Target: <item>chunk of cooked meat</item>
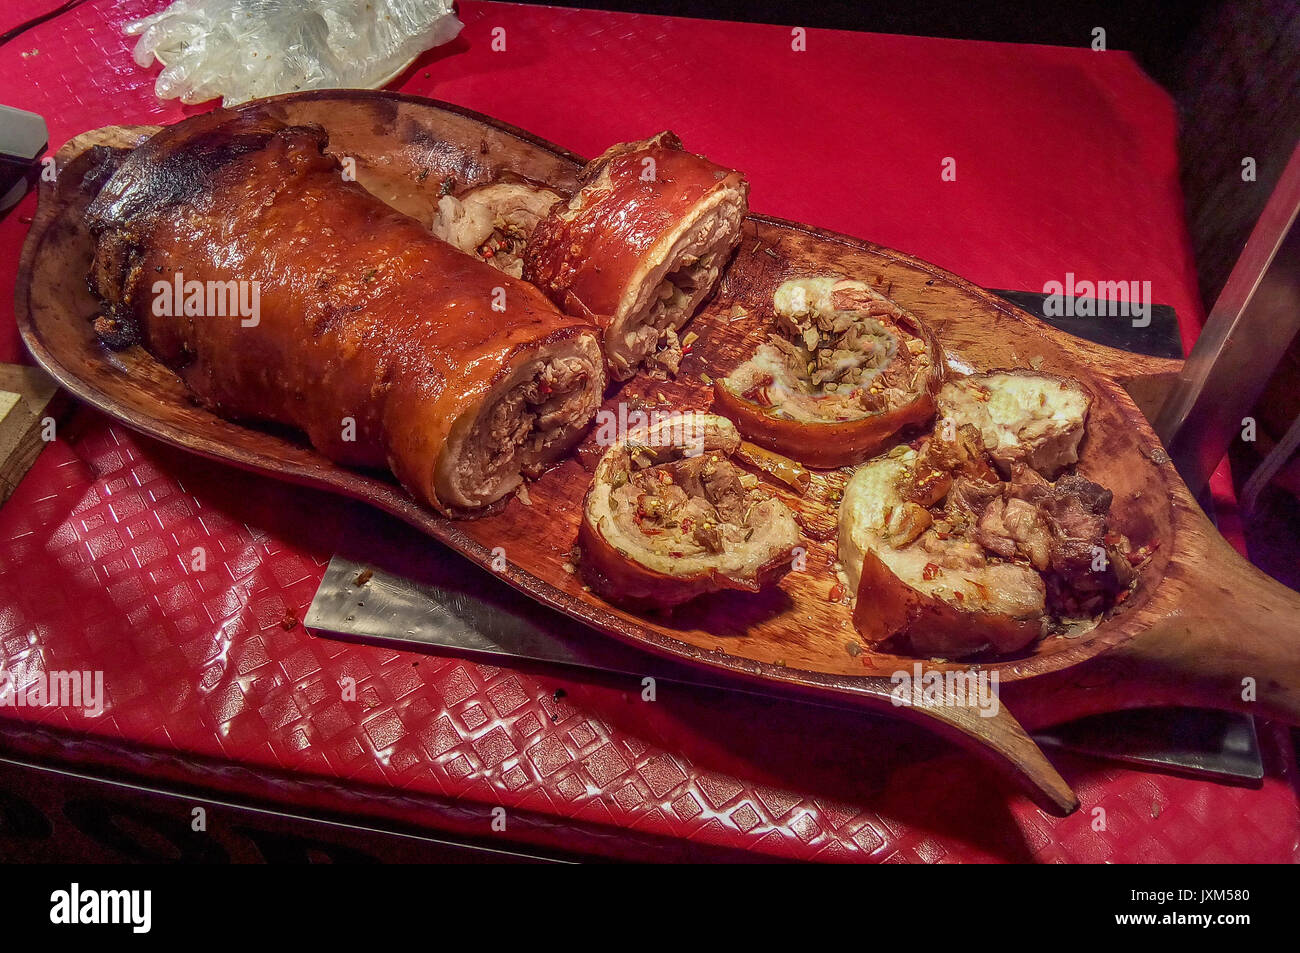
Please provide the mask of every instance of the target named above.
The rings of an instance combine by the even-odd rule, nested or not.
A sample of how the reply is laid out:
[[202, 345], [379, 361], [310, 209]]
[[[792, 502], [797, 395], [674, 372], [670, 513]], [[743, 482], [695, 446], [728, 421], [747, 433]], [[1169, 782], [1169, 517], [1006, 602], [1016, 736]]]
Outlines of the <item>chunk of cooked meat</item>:
[[1051, 530], [1037, 508], [1019, 499], [1004, 500], [1000, 495], [989, 500], [978, 522], [975, 539], [984, 548], [1005, 558], [1024, 557], [1038, 572], [1046, 571], [1052, 564], [1051, 559], [1054, 549], [1054, 542]]
[[900, 447], [857, 468], [846, 489], [840, 511], [840, 559], [850, 586], [858, 595], [853, 621], [868, 640], [920, 655], [963, 656], [988, 648], [1001, 652], [1018, 650], [1063, 619], [1095, 618], [1122, 600], [1136, 578], [1128, 540], [1108, 525], [1112, 493], [1079, 474], [1067, 474], [1052, 484], [1023, 462], [1012, 464], [1010, 479], [1004, 482], [990, 465], [973, 429], [966, 424], [946, 440], [938, 431], [916, 448]]
[[446, 194], [440, 198], [431, 230], [433, 234], [464, 252], [475, 256], [503, 272], [517, 278], [522, 277], [523, 267], [522, 254], [529, 238], [539, 222], [562, 197], [559, 193], [534, 183], [504, 179], [499, 181], [476, 187], [457, 195]]
[[863, 281], [826, 275], [788, 280], [775, 290], [773, 306], [777, 331], [731, 374], [715, 383], [715, 404], [755, 443], [814, 466], [836, 466], [858, 462], [875, 452], [900, 429], [927, 421], [934, 411], [933, 395], [943, 375], [943, 356], [936, 339], [916, 318]]
[[[177, 374], [198, 402], [227, 419], [271, 421], [300, 429], [319, 454], [344, 465], [389, 468], [415, 498], [450, 516], [473, 515], [510, 494], [524, 475], [552, 462], [572, 447], [600, 404], [605, 378], [597, 331], [590, 323], [561, 314], [538, 290], [459, 252], [342, 175], [319, 127], [286, 126], [265, 103], [194, 116], [157, 133], [124, 158], [86, 211], [95, 246], [90, 285], [103, 303], [106, 319], [95, 324], [113, 345], [136, 341]], [[158, 306], [161, 292], [184, 282], [249, 291], [255, 314], [237, 315], [223, 302], [179, 311]], [[505, 292], [508, 309], [494, 308], [498, 290]]]
[[1020, 500], [1006, 500], [1001, 517], [1002, 525], [1008, 537], [1016, 543], [1017, 552], [1028, 559], [1031, 565], [1040, 572], [1046, 571], [1051, 564], [1052, 533], [1046, 522], [1036, 508]]
[[990, 483], [968, 477], [959, 477], [953, 481], [945, 502], [944, 513], [945, 520], [955, 527], [977, 526], [990, 502], [1002, 494], [1001, 485], [995, 482]]
[[912, 483], [920, 454], [904, 445], [858, 468], [849, 482], [841, 504], [839, 554], [850, 589], [858, 595], [853, 618], [860, 632], [870, 641], [921, 655], [968, 655], [991, 646], [999, 652], [1012, 652], [1039, 637], [1046, 622], [1046, 590], [1041, 576], [1029, 566], [995, 557], [974, 540], [974, 527], [955, 526], [932, 516], [928, 526], [904, 495]]
[[1050, 495], [1041, 506], [1041, 511], [1052, 527], [1053, 542], [1052, 553], [1052, 566], [1055, 572], [1073, 581], [1090, 572], [1094, 559], [1094, 550], [1102, 546], [1106, 530], [1106, 519], [1112, 500], [1110, 491], [1078, 475], [1067, 475], [1054, 484]]
[[667, 377], [676, 373], [683, 354], [677, 332], [691, 319], [717, 283], [740, 238], [747, 207], [748, 185], [742, 175], [684, 150], [681, 141], [669, 131], [643, 141], [618, 144], [585, 166], [580, 176], [581, 188], [571, 199], [552, 208], [533, 233], [524, 251], [524, 275], [568, 313], [594, 320], [604, 329], [604, 346], [611, 375], [617, 380], [628, 379], [645, 363], [652, 376]]
[[1050, 484], [1022, 463], [1012, 467], [1012, 480], [1002, 486], [1007, 508], [1016, 507], [1027, 526], [1032, 526], [1038, 553], [1046, 537], [1048, 569], [1053, 577], [1056, 609], [1062, 614], [1079, 614], [1094, 594], [1112, 595], [1128, 588], [1136, 576], [1124, 552], [1128, 547], [1128, 540], [1110, 527], [1109, 516], [1113, 498], [1112, 492], [1078, 474], [1069, 474]]
[[1112, 499], [1110, 491], [1078, 475], [1069, 475], [1059, 479], [1040, 509], [1052, 532], [1053, 542], [1051, 554], [1052, 571], [1060, 584], [1059, 598], [1063, 611], [1087, 613], [1094, 610], [1098, 602], [1088, 597], [1093, 594], [1112, 595], [1128, 588], [1136, 575], [1123, 550], [1128, 548], [1127, 538], [1110, 528], [1108, 520]]
[[1092, 399], [1078, 380], [1027, 370], [989, 371], [950, 380], [940, 389], [937, 398], [940, 420], [951, 420], [960, 426], [972, 425], [979, 434], [984, 448], [1004, 475], [1016, 463], [1024, 463], [1051, 479], [1076, 461]]
[[918, 462], [918, 472], [934, 471], [946, 473], [955, 478], [963, 477], [986, 483], [995, 483], [999, 481], [999, 474], [990, 464], [982, 445], [979, 432], [970, 423], [954, 427], [941, 426], [924, 442]]
[[636, 430], [608, 451], [599, 464], [586, 498], [580, 540], [582, 570], [592, 587], [612, 601], [638, 606], [671, 606], [708, 592], [726, 589], [756, 591], [788, 572], [800, 534], [792, 511], [760, 486], [758, 478], [737, 466], [731, 458], [740, 446], [739, 434], [725, 418], [700, 413], [691, 419], [689, 435], [674, 420]]

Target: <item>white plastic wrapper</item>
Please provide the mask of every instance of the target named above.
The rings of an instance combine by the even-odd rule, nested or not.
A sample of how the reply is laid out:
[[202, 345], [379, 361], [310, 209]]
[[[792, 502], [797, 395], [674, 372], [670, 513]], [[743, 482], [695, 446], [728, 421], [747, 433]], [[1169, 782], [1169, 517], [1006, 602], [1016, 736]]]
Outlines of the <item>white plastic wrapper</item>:
[[179, 98], [186, 103], [197, 103], [221, 96], [225, 106], [270, 95], [317, 88], [375, 88], [390, 80], [423, 51], [452, 40], [463, 27], [452, 11], [452, 0], [177, 0], [160, 13], [126, 25], [125, 33], [140, 36], [133, 54], [137, 64], [148, 67], [156, 57], [164, 66], [155, 84], [156, 95], [162, 99]]

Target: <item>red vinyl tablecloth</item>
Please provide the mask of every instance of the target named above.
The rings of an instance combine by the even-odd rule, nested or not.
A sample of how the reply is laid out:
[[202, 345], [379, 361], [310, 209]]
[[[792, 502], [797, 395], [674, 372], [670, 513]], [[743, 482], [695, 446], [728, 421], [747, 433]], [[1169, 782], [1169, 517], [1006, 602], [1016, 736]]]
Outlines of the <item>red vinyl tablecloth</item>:
[[[438, 830], [614, 856], [665, 859], [726, 856], [925, 861], [1293, 861], [1300, 853], [1294, 757], [1282, 728], [1261, 726], [1268, 776], [1258, 789], [1145, 773], [1062, 755], [1054, 759], [1084, 805], [1068, 819], [1045, 815], [975, 760], [891, 720], [718, 691], [671, 689], [647, 704], [627, 685], [318, 639], [292, 623], [302, 617], [334, 548], [398, 547], [420, 561], [459, 557], [356, 505], [258, 478], [167, 449], [80, 408], [0, 512], [0, 663], [19, 686], [46, 670], [103, 670], [109, 702], [98, 719], [64, 709], [0, 709], [0, 728], [9, 747], [63, 762]], [[792, 49], [790, 28], [465, 2], [461, 38], [422, 57], [393, 87], [474, 108], [590, 156], [609, 144], [672, 127], [692, 149], [749, 173], [754, 210], [841, 230], [929, 259], [984, 286], [1038, 290], [1051, 279], [1151, 280], [1154, 300], [1177, 308], [1189, 346], [1202, 318], [1181, 207], [1172, 102], [1124, 53], [808, 30], [806, 52]], [[161, 7], [161, 0], [93, 0], [0, 46], [0, 101], [46, 116], [53, 146], [100, 124], [169, 122], [197, 109], [153, 97], [154, 69], [137, 68], [120, 24]], [[24, 359], [10, 309], [17, 258], [35, 203], [31, 196], [0, 224], [0, 360]], [[20, 0], [0, 12], [0, 31], [58, 4]], [[508, 808], [508, 832], [490, 834], [492, 807]], [[357, 701], [340, 701], [339, 679], [357, 679]], [[194, 547], [207, 550], [206, 571], [190, 571]], [[506, 51], [491, 50], [492, 28], [505, 27]], [[944, 159], [955, 159], [956, 181], [941, 180]], [[1097, 807], [1106, 809], [1106, 830], [1093, 830]]]

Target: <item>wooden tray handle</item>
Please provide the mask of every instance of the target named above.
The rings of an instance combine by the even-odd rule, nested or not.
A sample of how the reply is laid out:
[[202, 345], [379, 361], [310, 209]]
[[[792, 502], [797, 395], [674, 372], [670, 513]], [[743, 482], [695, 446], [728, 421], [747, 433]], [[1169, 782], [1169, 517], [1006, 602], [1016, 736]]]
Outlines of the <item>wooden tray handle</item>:
[[1003, 687], [1002, 698], [1031, 729], [1090, 714], [1127, 708], [1182, 705], [1241, 711], [1300, 725], [1300, 594], [1280, 584], [1244, 560], [1199, 513], [1190, 531], [1202, 537], [1187, 550], [1199, 553], [1195, 565], [1170, 566], [1170, 611], [1128, 642], [1071, 668]]
[[981, 757], [1011, 776], [1040, 807], [1063, 816], [1079, 808], [1079, 799], [1004, 703], [993, 716], [985, 717], [974, 707], [936, 706], [909, 706], [892, 709], [895, 714], [902, 713], [940, 735]]
[[1112, 379], [1125, 388], [1137, 406], [1149, 420], [1154, 420], [1170, 389], [1176, 382], [1184, 362], [1178, 359], [1163, 358], [1134, 353], [1101, 345], [1073, 335], [1067, 335], [1071, 348], [1095, 371]]

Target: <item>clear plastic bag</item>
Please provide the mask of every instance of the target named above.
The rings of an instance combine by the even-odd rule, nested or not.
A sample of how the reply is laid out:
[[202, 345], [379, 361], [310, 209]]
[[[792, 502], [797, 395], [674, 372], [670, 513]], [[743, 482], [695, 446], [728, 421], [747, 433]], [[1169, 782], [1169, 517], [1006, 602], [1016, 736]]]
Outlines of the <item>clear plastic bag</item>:
[[140, 36], [133, 54], [138, 65], [149, 66], [156, 57], [164, 66], [155, 84], [156, 95], [164, 99], [179, 97], [184, 103], [199, 103], [221, 95], [225, 106], [264, 96], [316, 88], [374, 88], [388, 81], [424, 50], [452, 40], [463, 27], [452, 11], [452, 0], [178, 0], [159, 13], [127, 25], [125, 33]]

